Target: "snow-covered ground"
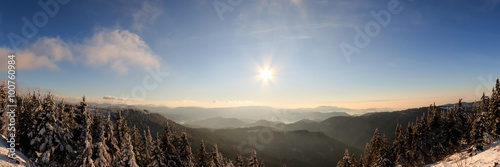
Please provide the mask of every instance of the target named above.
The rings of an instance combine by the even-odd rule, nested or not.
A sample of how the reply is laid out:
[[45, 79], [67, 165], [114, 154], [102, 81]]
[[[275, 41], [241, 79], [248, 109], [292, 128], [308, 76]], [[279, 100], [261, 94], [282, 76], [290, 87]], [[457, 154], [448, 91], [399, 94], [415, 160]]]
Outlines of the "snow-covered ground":
[[[16, 160], [13, 160], [7, 156], [11, 153], [9, 152], [11, 151], [7, 150], [8, 146], [6, 138], [2, 135], [0, 138], [0, 167], [14, 167], [31, 166], [27, 164], [27, 162], [28, 158], [21, 152], [18, 150], [16, 150], [16, 156], [17, 154]], [[16, 161], [17, 159], [17, 163]]]
[[[466, 151], [452, 155], [438, 163], [433, 164], [426, 166], [428, 167], [500, 167], [500, 140], [496, 140], [494, 143], [485, 148], [485, 151], [483, 151], [471, 157], [467, 156], [469, 155]], [[495, 163], [499, 163], [496, 166], [495, 165]]]

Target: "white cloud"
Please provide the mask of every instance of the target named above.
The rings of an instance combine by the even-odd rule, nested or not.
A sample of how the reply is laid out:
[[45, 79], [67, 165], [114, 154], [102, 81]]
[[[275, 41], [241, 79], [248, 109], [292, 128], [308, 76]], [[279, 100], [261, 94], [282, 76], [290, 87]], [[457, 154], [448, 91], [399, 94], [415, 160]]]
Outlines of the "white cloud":
[[140, 32], [144, 29], [144, 27], [149, 25], [153, 23], [162, 13], [162, 10], [150, 1], [145, 1], [142, 5], [141, 9], [133, 13], [132, 15], [134, 22], [132, 26], [134, 30], [136, 30]]
[[[52, 38], [44, 37], [38, 39], [34, 44], [29, 47], [19, 50], [16, 54], [16, 69], [34, 69], [45, 68], [53, 70], [59, 69], [56, 63], [64, 60], [73, 61], [73, 55], [68, 46], [65, 42], [58, 38]], [[0, 58], [1, 62], [8, 62], [7, 61], [7, 55], [15, 52], [9, 48], [0, 48]], [[0, 66], [0, 70], [7, 70], [7, 63], [2, 63]]]
[[130, 67], [141, 67], [145, 69], [147, 67], [153, 67], [159, 65], [159, 57], [153, 53], [151, 49], [138, 35], [125, 30], [115, 29], [117, 30], [104, 30], [97, 33], [83, 44], [78, 47], [87, 65], [93, 67], [100, 67], [105, 66], [112, 70], [121, 74], [127, 74]]
[[119, 101], [143, 101], [140, 99], [126, 98], [120, 97], [110, 96], [108, 95], [103, 97], [104, 100]]
[[[47, 69], [56, 70], [60, 69], [57, 64], [63, 62], [82, 62], [86, 65], [92, 67], [105, 67], [122, 75], [126, 74], [132, 68], [140, 68], [155, 67], [159, 65], [159, 58], [150, 48], [144, 40], [139, 36], [126, 30], [116, 29], [111, 30], [104, 30], [96, 32], [92, 37], [87, 39], [81, 44], [68, 44], [59, 38], [40, 37], [35, 43], [16, 52], [16, 69]], [[1, 62], [7, 62], [7, 55], [15, 51], [5, 47], [0, 47], [0, 58]], [[7, 63], [0, 63], [0, 70], [7, 70]]]

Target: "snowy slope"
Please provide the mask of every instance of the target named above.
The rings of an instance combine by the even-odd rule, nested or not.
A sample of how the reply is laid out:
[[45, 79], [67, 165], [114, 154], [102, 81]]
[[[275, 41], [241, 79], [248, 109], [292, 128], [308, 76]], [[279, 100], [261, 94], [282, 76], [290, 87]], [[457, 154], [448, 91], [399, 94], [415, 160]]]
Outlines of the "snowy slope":
[[12, 167], [30, 166], [26, 163], [28, 159], [26, 156], [18, 150], [16, 150], [17, 158], [17, 159], [19, 162], [19, 164], [15, 163], [17, 162], [8, 157], [9, 152], [10, 154], [9, 150], [7, 150], [8, 145], [7, 144], [6, 138], [2, 135], [0, 139], [0, 167], [7, 167], [14, 166]]
[[[457, 153], [438, 163], [429, 165], [426, 167], [466, 167], [464, 166], [471, 167], [492, 167], [496, 164], [494, 163], [498, 163], [500, 164], [500, 140], [496, 140], [494, 143], [489, 146], [485, 148], [485, 151], [481, 152], [476, 155], [469, 157], [467, 152], [465, 151], [461, 153]], [[499, 165], [495, 166], [496, 167], [500, 167], [500, 165]]]

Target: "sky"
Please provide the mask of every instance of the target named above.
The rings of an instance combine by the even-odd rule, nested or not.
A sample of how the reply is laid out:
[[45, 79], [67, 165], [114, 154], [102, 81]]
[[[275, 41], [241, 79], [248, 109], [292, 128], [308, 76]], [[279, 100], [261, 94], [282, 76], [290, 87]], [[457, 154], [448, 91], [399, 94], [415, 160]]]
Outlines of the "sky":
[[[499, 0], [470, 1], [466, 0], [443, 0], [435, 1], [413, 0], [386, 0], [380, 1], [358, 0], [253, 0], [194, 0], [190, 1], [130, 0], [90, 0], [86, 1], [66, 0], [8, 0], [0, 2], [0, 72], [6, 73], [8, 53], [16, 53], [18, 92], [40, 90], [45, 93], [49, 90], [59, 98], [77, 101], [84, 95], [90, 101], [101, 103], [147, 104], [162, 105], [172, 107], [190, 106], [209, 107], [268, 106], [279, 108], [293, 108], [327, 106], [336, 106], [356, 109], [371, 108], [408, 108], [457, 102], [461, 98], [470, 101], [478, 100], [484, 91], [489, 93], [500, 72], [500, 21]], [[270, 78], [261, 78], [263, 70], [270, 74]]]

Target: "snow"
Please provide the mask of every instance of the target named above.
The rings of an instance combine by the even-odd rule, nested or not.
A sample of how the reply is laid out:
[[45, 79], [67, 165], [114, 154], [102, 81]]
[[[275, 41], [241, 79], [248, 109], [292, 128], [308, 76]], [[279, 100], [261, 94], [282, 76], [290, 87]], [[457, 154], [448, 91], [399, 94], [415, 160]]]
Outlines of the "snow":
[[16, 149], [16, 160], [20, 161], [18, 165], [15, 160], [13, 160], [7, 156], [10, 154], [10, 151], [6, 149], [9, 148], [7, 142], [6, 137], [5, 137], [2, 135], [0, 139], [0, 166], [3, 167], [10, 166], [14, 167], [31, 166], [35, 166], [33, 165], [28, 165], [27, 162], [28, 159], [23, 153]]
[[460, 167], [464, 166], [477, 167], [492, 167], [496, 164], [494, 163], [499, 163], [499, 164], [495, 166], [496, 167], [500, 167], [500, 144], [500, 139], [499, 139], [487, 147], [485, 147], [485, 151], [480, 152], [477, 154], [471, 157], [469, 157], [467, 151], [463, 151], [463, 152], [452, 155], [438, 163], [433, 164], [426, 166], [429, 167]]

